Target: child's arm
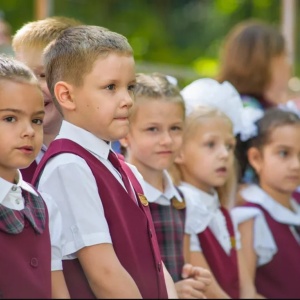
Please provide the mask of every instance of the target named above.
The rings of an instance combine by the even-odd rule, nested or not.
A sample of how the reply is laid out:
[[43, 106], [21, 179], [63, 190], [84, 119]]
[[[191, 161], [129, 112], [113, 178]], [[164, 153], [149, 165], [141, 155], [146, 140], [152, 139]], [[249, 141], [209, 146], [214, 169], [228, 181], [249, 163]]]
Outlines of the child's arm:
[[70, 299], [70, 295], [68, 290], [62, 270], [51, 271], [52, 290], [52, 299]]
[[241, 250], [238, 250], [238, 256], [239, 270], [240, 282], [241, 298], [265, 298], [263, 295], [257, 294], [255, 286], [255, 279], [257, 260], [257, 256], [253, 247], [254, 243], [254, 220], [253, 218], [241, 223], [240, 223], [238, 227], [240, 232], [241, 238]]
[[77, 252], [77, 256], [84, 271], [91, 288], [94, 294], [97, 298], [142, 298], [137, 285], [129, 274], [123, 267], [119, 261], [111, 244], [104, 243], [82, 248]]
[[190, 252], [190, 263], [195, 266], [200, 266], [207, 269], [211, 272], [212, 276], [211, 280], [211, 284], [209, 285], [204, 293], [207, 298], [210, 299], [214, 298], [221, 299], [230, 299], [230, 297], [221, 287], [218, 283], [210, 269], [208, 264], [202, 252]]
[[171, 276], [167, 270], [163, 262], [162, 261], [164, 275], [166, 286], [169, 300], [170, 299], [178, 299], [178, 297], [175, 286], [174, 282]]

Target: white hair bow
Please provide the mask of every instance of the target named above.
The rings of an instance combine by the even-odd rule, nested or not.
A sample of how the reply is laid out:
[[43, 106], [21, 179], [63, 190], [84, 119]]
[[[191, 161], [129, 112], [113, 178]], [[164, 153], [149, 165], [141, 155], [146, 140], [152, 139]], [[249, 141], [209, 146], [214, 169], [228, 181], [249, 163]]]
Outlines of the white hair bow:
[[252, 107], [245, 107], [242, 109], [241, 116], [241, 121], [240, 134], [240, 138], [242, 141], [246, 141], [253, 137], [257, 135], [258, 128], [257, 127], [256, 123], [259, 119], [263, 117], [264, 113], [265, 112], [261, 109]]
[[213, 79], [207, 78], [202, 78], [194, 81], [183, 89], [181, 92], [186, 105], [186, 114], [188, 115], [197, 107], [202, 105], [215, 107], [227, 115], [233, 124], [233, 131], [235, 135], [240, 133], [241, 127], [241, 114], [243, 107], [241, 98], [239, 94], [232, 84], [226, 81], [222, 83], [220, 83]]

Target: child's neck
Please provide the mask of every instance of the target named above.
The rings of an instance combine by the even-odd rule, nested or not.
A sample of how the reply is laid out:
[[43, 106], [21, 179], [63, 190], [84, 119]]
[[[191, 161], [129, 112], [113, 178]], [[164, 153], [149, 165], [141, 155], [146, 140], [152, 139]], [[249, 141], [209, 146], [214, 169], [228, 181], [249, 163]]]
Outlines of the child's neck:
[[293, 210], [292, 206], [290, 201], [292, 193], [275, 191], [276, 190], [263, 186], [260, 187], [267, 193], [277, 202], [286, 208], [290, 210]]
[[163, 176], [163, 172], [157, 173], [159, 172], [155, 172], [155, 174], [144, 174], [142, 173], [144, 180], [152, 186], [158, 190], [162, 192], [164, 192], [165, 187], [164, 184]]

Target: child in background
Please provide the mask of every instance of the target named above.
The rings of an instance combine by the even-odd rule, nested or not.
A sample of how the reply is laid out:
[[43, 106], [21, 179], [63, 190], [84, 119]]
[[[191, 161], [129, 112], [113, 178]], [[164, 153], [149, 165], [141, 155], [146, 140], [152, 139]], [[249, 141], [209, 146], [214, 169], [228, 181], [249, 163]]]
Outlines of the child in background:
[[167, 170], [173, 163], [182, 141], [182, 134], [185, 116], [185, 106], [179, 88], [168, 80], [168, 76], [159, 73], [145, 74], [136, 74], [135, 99], [135, 104], [130, 116], [130, 129], [128, 135], [120, 141], [122, 146], [126, 151], [126, 161], [134, 165], [142, 175], [144, 180], [141, 184], [145, 195], [149, 203], [150, 208], [163, 262], [173, 279], [179, 298], [203, 298], [203, 291], [210, 282], [210, 275], [207, 270], [189, 265], [184, 265], [183, 247], [185, 215], [185, 203], [179, 192], [174, 185]]
[[227, 82], [220, 84], [212, 79], [201, 79], [193, 82], [182, 90], [182, 94], [187, 106], [187, 114], [182, 146], [175, 160], [181, 179], [180, 189], [183, 194], [187, 205], [186, 224], [186, 240], [187, 244], [186, 261], [194, 265], [209, 269], [212, 273], [213, 279], [205, 294], [209, 298], [254, 298], [255, 290], [245, 267], [236, 231], [234, 227], [228, 210], [231, 206], [231, 200], [235, 192], [235, 175], [234, 161], [235, 135], [238, 131], [240, 125], [239, 114], [242, 107], [241, 99], [232, 85]]
[[[38, 82], [33, 73], [24, 64], [4, 56], [0, 56], [0, 137], [1, 141], [0, 154], [0, 239], [1, 249], [0, 264], [1, 268], [0, 277], [0, 292], [1, 298], [34, 298], [69, 297], [61, 271], [51, 272], [51, 251], [48, 221], [53, 212], [51, 204], [47, 207], [42, 198], [32, 186], [24, 181], [18, 169], [26, 167], [34, 160], [42, 145], [43, 133], [44, 106], [42, 93], [39, 87]], [[53, 281], [52, 292], [51, 291], [51, 276]]]
[[60, 35], [63, 30], [72, 26], [79, 25], [79, 21], [70, 18], [62, 17], [51, 17], [44, 19], [27, 23], [20, 28], [13, 37], [12, 45], [16, 58], [26, 64], [35, 74], [39, 81], [39, 83], [43, 93], [45, 109], [45, 115], [43, 127], [44, 129], [44, 133], [43, 144], [41, 150], [36, 158], [29, 167], [21, 170], [23, 178], [30, 183], [37, 165], [41, 159], [50, 143], [57, 136], [62, 121], [62, 117], [55, 106], [50, 93], [48, 89], [45, 77], [45, 69], [43, 61], [43, 52], [46, 46]]
[[[58, 136], [51, 144], [38, 166], [33, 181], [41, 192], [49, 193], [59, 206], [63, 217], [63, 230], [66, 240], [63, 249], [63, 269], [71, 297], [86, 298], [172, 298], [177, 296], [174, 284], [161, 259], [149, 207], [142, 203], [121, 166], [116, 154], [111, 150], [111, 141], [120, 139], [127, 135], [129, 128], [128, 117], [132, 106], [135, 83], [135, 66], [132, 49], [125, 37], [119, 34], [97, 26], [82, 26], [67, 28], [45, 51], [46, 78], [49, 89], [64, 119]], [[134, 169], [136, 176], [142, 176]]]
[[246, 137], [241, 131], [242, 147], [238, 150], [246, 154], [245, 159], [255, 171], [257, 183], [250, 185], [241, 191], [241, 196], [247, 202], [243, 206], [234, 208], [232, 212], [233, 218], [237, 222], [241, 234], [242, 250], [246, 259], [248, 269], [259, 293], [268, 298], [299, 298], [300, 294], [299, 280], [300, 276], [300, 207], [292, 197], [292, 193], [296, 187], [300, 185], [300, 117], [291, 111], [274, 108], [265, 111], [264, 115], [257, 119], [253, 114], [248, 116], [249, 124], [245, 124], [244, 128], [252, 128]]

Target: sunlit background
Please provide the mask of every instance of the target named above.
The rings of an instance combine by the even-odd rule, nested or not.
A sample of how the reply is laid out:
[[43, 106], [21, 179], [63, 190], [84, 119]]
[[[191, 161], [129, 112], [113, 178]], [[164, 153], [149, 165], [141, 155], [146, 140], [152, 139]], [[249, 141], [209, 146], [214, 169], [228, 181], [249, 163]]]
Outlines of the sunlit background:
[[300, 93], [300, 55], [298, 55], [300, 39], [300, 20], [297, 16], [300, 8], [297, 0], [0, 0], [0, 7], [1, 17], [11, 24], [12, 34], [26, 22], [50, 16], [59, 15], [75, 18], [86, 24], [93, 24], [103, 26], [120, 33], [126, 36], [133, 47], [137, 64], [137, 70], [146, 72], [159, 71], [177, 77], [182, 86], [199, 77], [214, 77], [218, 69], [219, 50], [223, 40], [230, 29], [237, 23], [245, 19], [254, 18], [266, 21], [274, 25], [284, 33], [287, 41], [291, 60], [293, 64], [294, 75], [290, 80], [289, 88], [293, 96]]

